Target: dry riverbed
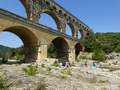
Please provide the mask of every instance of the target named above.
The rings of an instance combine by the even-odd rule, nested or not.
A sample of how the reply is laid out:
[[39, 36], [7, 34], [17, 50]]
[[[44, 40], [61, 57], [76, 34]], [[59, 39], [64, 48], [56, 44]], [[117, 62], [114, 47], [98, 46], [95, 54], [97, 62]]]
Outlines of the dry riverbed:
[[[7, 90], [120, 90], [120, 72], [119, 65], [113, 65], [113, 66], [118, 68], [118, 70], [113, 69], [99, 68], [98, 68], [91, 66], [92, 61], [89, 60], [88, 63], [88, 68], [80, 65], [86, 61], [77, 62], [75, 65], [76, 66], [68, 67], [61, 66], [59, 67], [53, 66], [50, 64], [46, 63], [46, 61], [41, 61], [34, 63], [34, 65], [38, 65], [38, 73], [34, 76], [30, 76], [24, 73], [22, 69], [23, 68], [28, 68], [27, 66], [31, 64], [21, 63], [23, 64], [1, 64], [0, 67], [0, 75], [5, 79], [4, 83], [7, 87], [8, 86]], [[105, 63], [106, 65], [109, 63]], [[5, 73], [5, 75], [2, 74]]]

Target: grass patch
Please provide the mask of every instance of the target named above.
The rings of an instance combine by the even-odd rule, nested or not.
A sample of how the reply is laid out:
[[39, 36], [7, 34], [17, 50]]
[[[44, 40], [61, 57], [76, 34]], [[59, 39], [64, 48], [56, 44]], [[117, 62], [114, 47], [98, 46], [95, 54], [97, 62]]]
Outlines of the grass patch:
[[47, 85], [45, 83], [45, 81], [41, 81], [37, 83], [37, 88], [34, 90], [48, 90], [46, 89]]
[[4, 72], [0, 77], [0, 90], [8, 90], [8, 87], [11, 85], [6, 86], [7, 79], [6, 78], [6, 72]]
[[88, 82], [93, 83], [98, 83], [94, 80], [91, 80]]
[[0, 69], [2, 69], [6, 67], [2, 66], [1, 65]]
[[73, 75], [70, 70], [69, 71], [63, 72], [63, 71], [60, 73], [65, 74], [72, 76]]
[[62, 76], [59, 78], [63, 79], [67, 79], [67, 77], [66, 76]]
[[109, 81], [107, 80], [99, 80], [98, 82], [94, 80], [90, 80], [90, 83], [107, 83]]
[[41, 67], [44, 68], [45, 68], [45, 64], [42, 64]]
[[117, 65], [117, 63], [112, 63], [113, 65]]
[[52, 65], [52, 66], [59, 67], [61, 66], [59, 64], [58, 61], [55, 61]]
[[26, 67], [28, 68], [22, 68], [22, 69], [26, 74], [31, 76], [35, 76], [36, 73], [37, 75], [38, 71], [38, 66], [36, 64], [35, 66], [31, 64]]
[[109, 72], [112, 72], [117, 70], [111, 69], [110, 68]]
[[98, 84], [99, 83], [107, 83], [109, 81], [107, 80], [99, 80]]

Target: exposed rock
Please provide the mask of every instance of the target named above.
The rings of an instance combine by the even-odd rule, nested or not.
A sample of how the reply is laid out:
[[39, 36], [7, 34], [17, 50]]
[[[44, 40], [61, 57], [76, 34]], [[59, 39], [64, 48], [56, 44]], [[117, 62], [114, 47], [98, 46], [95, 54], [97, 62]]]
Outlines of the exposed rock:
[[[45, 62], [47, 61], [41, 61], [34, 63], [34, 65], [38, 65], [38, 69], [39, 73], [34, 76], [29, 76], [25, 74], [22, 70], [22, 68], [27, 68], [28, 65], [31, 65], [29, 64], [22, 64], [18, 65], [14, 64], [9, 65], [5, 64], [1, 65], [0, 66], [4, 68], [0, 69], [0, 75], [2, 75], [2, 73], [6, 72], [6, 77], [8, 80], [6, 85], [9, 85], [9, 90], [42, 90], [41, 88], [47, 87], [45, 88], [48, 90], [120, 90], [120, 70], [112, 70], [110, 69], [93, 67], [92, 64], [93, 61], [88, 60], [88, 65], [87, 67], [83, 66], [80, 66], [87, 60], [82, 61], [77, 63], [76, 62], [76, 66], [68, 67], [61, 66], [59, 67], [51, 66], [51, 64], [46, 64]], [[107, 65], [107, 63], [100, 63], [103, 65]], [[40, 65], [45, 64], [44, 68]], [[115, 66], [118, 67], [119, 67], [119, 65]]]

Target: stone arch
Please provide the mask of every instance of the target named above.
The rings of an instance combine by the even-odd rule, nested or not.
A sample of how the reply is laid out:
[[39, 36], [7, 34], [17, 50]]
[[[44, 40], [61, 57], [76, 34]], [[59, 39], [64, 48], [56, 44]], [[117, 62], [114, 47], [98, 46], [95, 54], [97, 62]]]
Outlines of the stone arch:
[[75, 29], [73, 24], [71, 23], [67, 23], [70, 27], [71, 28], [72, 36], [75, 37], [76, 37], [75, 34]]
[[49, 7], [50, 6], [50, 2], [48, 1], [46, 1], [46, 3]]
[[50, 11], [45, 11], [42, 13], [45, 13], [51, 16], [55, 22], [58, 29], [59, 32], [60, 30], [60, 21], [58, 17], [53, 13]]
[[91, 34], [87, 33], [85, 34], [88, 36]]
[[84, 37], [83, 33], [84, 33], [82, 29], [79, 29], [79, 31], [81, 35], [81, 39], [85, 38]]
[[79, 43], [78, 42], [75, 46], [75, 54], [77, 58], [80, 53], [81, 50], [82, 52], [82, 45]]
[[53, 8], [56, 12], [57, 9], [56, 6], [53, 6]]
[[9, 27], [1, 31], [5, 32], [4, 31], [10, 32], [18, 36], [22, 41], [24, 45], [25, 51], [25, 61], [27, 62], [31, 62], [31, 60], [33, 60], [37, 59], [37, 54], [38, 50], [37, 52], [38, 48], [38, 40], [34, 33], [27, 28], [20, 26], [11, 26], [13, 27]]
[[19, 37], [23, 42], [24, 46], [29, 46], [38, 42], [37, 39], [37, 37], [32, 33], [34, 32], [32, 32], [28, 29], [24, 27], [20, 26], [15, 26], [7, 28], [4, 30], [2, 31], [7, 31], [13, 33]]
[[60, 37], [58, 37], [54, 39], [53, 38], [52, 42], [54, 45], [56, 49], [57, 53], [57, 58], [63, 58], [61, 57], [66, 56], [68, 59], [69, 55], [69, 46], [67, 42], [64, 38]]

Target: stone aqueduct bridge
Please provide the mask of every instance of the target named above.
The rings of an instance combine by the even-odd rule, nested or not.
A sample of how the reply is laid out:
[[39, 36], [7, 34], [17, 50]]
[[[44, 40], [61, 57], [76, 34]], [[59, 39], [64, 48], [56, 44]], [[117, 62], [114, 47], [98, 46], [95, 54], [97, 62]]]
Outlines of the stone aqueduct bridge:
[[[83, 39], [86, 35], [90, 35], [94, 33], [93, 32], [89, 27], [74, 16], [66, 10], [52, 0], [20, 0], [21, 2], [24, 6], [26, 10], [27, 15], [27, 19], [2, 9], [0, 9], [0, 32], [7, 31], [13, 33], [19, 37], [22, 41], [24, 45], [25, 51], [25, 60], [26, 62], [30, 62], [32, 60], [39, 60], [46, 59], [47, 57], [47, 51], [52, 41], [57, 51], [57, 58], [61, 58], [61, 57], [65, 56], [69, 58], [70, 62], [74, 62], [74, 61], [76, 57], [83, 48], [81, 44], [81, 40], [79, 39], [78, 38], [78, 33], [80, 30], [81, 36]], [[58, 30], [55, 30], [49, 27], [39, 24], [38, 21], [40, 19], [40, 15], [43, 13], [47, 13], [48, 14], [55, 20]], [[72, 36], [67, 35], [65, 29], [67, 23], [70, 27], [71, 28]]]

